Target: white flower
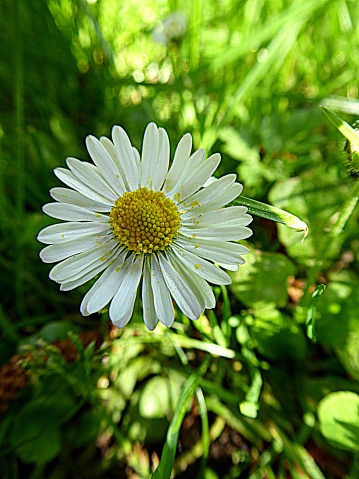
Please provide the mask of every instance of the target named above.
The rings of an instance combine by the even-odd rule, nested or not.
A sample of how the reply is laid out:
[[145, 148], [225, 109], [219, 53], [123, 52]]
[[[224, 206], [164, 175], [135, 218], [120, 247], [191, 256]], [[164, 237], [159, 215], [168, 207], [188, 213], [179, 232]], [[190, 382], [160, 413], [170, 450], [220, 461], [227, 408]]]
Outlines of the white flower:
[[104, 136], [99, 140], [92, 136], [87, 137], [86, 145], [94, 164], [67, 157], [67, 168], [56, 168], [55, 175], [70, 188], [54, 187], [50, 193], [55, 202], [44, 205], [43, 211], [50, 216], [65, 221], [45, 228], [38, 234], [38, 240], [49, 245], [41, 251], [40, 256], [45, 263], [59, 262], [50, 271], [50, 278], [61, 285], [61, 290], [68, 291], [81, 285], [103, 272], [84, 297], [80, 309], [83, 316], [96, 313], [110, 303], [109, 316], [114, 325], [122, 328], [131, 318], [138, 287], [142, 277], [142, 298], [144, 322], [149, 330], [154, 330], [158, 320], [169, 328], [175, 319], [172, 298], [188, 318], [197, 319], [204, 310], [215, 307], [215, 297], [208, 282], [219, 285], [232, 283], [229, 276], [222, 268], [236, 271], [248, 249], [234, 241], [249, 237], [253, 232], [246, 226], [253, 220], [242, 206], [223, 207], [237, 197], [242, 192], [242, 185], [235, 182], [236, 174], [229, 174], [217, 180], [211, 176], [220, 163], [220, 154], [214, 154], [205, 161], [205, 152], [202, 148], [191, 155], [192, 139], [191, 134], [184, 135], [177, 146], [172, 164], [169, 169], [170, 146], [166, 131], [150, 122], [144, 134], [141, 160], [138, 150], [132, 146], [126, 133], [120, 126], [113, 126], [112, 141]]
[[182, 12], [178, 11], [170, 14], [153, 30], [152, 35], [154, 40], [158, 43], [162, 43], [167, 44], [171, 41], [177, 41], [181, 39], [184, 35], [186, 31], [186, 17]]

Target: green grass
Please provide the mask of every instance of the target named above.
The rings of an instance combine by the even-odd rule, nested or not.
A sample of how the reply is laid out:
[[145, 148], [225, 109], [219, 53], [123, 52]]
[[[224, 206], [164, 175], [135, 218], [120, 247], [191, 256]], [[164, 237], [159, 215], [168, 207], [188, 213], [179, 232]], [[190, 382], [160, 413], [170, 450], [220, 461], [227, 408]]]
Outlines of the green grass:
[[[13, 370], [7, 410], [0, 417], [0, 469], [5, 478], [54, 478], [150, 477], [165, 451], [155, 477], [169, 477], [173, 454], [175, 478], [321, 478], [358, 477], [358, 416], [350, 416], [346, 426], [339, 422], [337, 396], [321, 399], [339, 390], [359, 393], [358, 328], [359, 247], [358, 180], [349, 168], [344, 139], [319, 107], [323, 104], [351, 124], [358, 118], [359, 24], [358, 3], [350, 0], [161, 1], [121, 2], [114, 0], [53, 0], [30, 2], [4, 0], [0, 6], [0, 270], [0, 363], [0, 403], [5, 400], [5, 370], [16, 353], [27, 372], [24, 389], [16, 386], [25, 373], [19, 365]], [[290, 212], [309, 226], [308, 237], [270, 219], [255, 217], [248, 242], [251, 252], [228, 288], [215, 288], [217, 307], [192, 323], [178, 311], [174, 328], [150, 333], [143, 326], [139, 299], [129, 325], [122, 331], [110, 331], [107, 311], [84, 319], [78, 309], [88, 285], [64, 294], [48, 278], [50, 266], [40, 262], [37, 233], [52, 221], [41, 212], [41, 206], [50, 200], [48, 190], [60, 184], [51, 171], [64, 164], [67, 156], [88, 159], [84, 141], [88, 134], [109, 136], [113, 124], [124, 126], [135, 146], [140, 148], [144, 129], [150, 120], [167, 129], [172, 153], [180, 137], [188, 131], [193, 135], [194, 147], [222, 153], [219, 175], [235, 172], [244, 187], [244, 196]], [[187, 18], [184, 37], [163, 45], [155, 42], [152, 33], [162, 19], [178, 10]], [[344, 134], [353, 133], [330, 112], [329, 117]], [[318, 284], [326, 284], [322, 294], [313, 299], [312, 294]], [[32, 419], [45, 410], [43, 424]], [[67, 404], [67, 415], [50, 412], [62, 409]], [[357, 395], [343, 394], [355, 404]], [[89, 341], [97, 338], [95, 350]]]

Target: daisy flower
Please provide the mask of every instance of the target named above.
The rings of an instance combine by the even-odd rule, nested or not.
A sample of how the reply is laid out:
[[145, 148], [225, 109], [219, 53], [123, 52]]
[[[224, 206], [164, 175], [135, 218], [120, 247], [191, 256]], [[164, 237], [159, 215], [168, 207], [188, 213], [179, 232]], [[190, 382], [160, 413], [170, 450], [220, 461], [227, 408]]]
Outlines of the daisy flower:
[[67, 157], [67, 168], [55, 168], [55, 175], [69, 188], [55, 187], [49, 191], [55, 202], [44, 205], [43, 210], [48, 216], [65, 221], [44, 228], [38, 235], [38, 241], [48, 245], [39, 254], [44, 263], [57, 263], [50, 271], [49, 278], [60, 284], [63, 291], [71, 290], [102, 274], [94, 283], [82, 300], [80, 310], [83, 315], [96, 313], [110, 303], [109, 316], [114, 325], [120, 328], [126, 325], [131, 318], [138, 289], [142, 278], [143, 319], [147, 328], [152, 331], [159, 321], [170, 328], [174, 320], [173, 300], [187, 317], [193, 320], [198, 318], [204, 310], [214, 308], [216, 299], [208, 282], [217, 285], [231, 284], [230, 276], [222, 269], [237, 270], [239, 265], [244, 263], [242, 256], [249, 250], [235, 241], [251, 236], [252, 232], [247, 226], [252, 220], [245, 207], [239, 206], [224, 207], [241, 193], [242, 185], [236, 182], [236, 174], [230, 174], [218, 179], [211, 177], [221, 161], [218, 152], [205, 160], [205, 151], [200, 149], [191, 154], [192, 136], [186, 133], [179, 142], [169, 169], [170, 145], [166, 131], [150, 122], [144, 134], [141, 159], [137, 149], [133, 147], [125, 131], [119, 125], [112, 128], [112, 139], [87, 136], [86, 145], [93, 163]]

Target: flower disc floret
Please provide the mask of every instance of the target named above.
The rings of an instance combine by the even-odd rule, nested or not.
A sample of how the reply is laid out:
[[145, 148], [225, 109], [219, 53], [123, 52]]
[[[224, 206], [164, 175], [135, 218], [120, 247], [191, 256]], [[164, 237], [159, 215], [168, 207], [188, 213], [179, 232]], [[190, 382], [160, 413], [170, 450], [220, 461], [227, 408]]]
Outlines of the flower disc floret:
[[126, 192], [117, 199], [110, 213], [110, 222], [113, 232], [117, 237], [120, 243], [137, 254], [146, 253], [151, 253], [164, 250], [172, 241], [177, 235], [180, 225], [180, 214], [175, 204], [161, 191], [156, 192], [145, 187], [143, 187], [134, 191]]

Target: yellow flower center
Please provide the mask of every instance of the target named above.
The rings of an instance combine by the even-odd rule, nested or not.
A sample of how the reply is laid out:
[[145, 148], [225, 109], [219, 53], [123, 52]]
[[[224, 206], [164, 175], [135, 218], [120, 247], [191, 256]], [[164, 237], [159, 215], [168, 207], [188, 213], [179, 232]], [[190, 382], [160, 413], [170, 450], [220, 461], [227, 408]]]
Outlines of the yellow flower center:
[[156, 192], [149, 190], [144, 186], [135, 191], [125, 193], [117, 199], [110, 213], [110, 222], [113, 232], [118, 238], [121, 244], [125, 245], [129, 250], [133, 251], [137, 254], [146, 253], [151, 253], [163, 250], [170, 244], [177, 233], [180, 225], [180, 214], [175, 204], [160, 191]]

